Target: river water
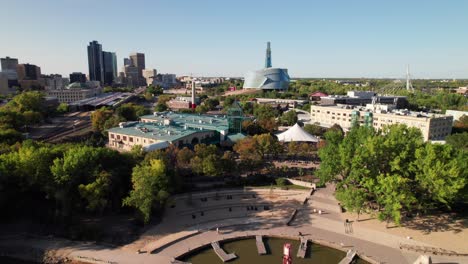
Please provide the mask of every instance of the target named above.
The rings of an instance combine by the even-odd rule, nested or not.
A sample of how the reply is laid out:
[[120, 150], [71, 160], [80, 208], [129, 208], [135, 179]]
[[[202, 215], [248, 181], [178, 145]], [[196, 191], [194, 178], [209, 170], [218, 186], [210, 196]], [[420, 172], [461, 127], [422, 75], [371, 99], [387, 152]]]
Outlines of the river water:
[[[246, 239], [222, 243], [221, 244], [222, 248], [228, 253], [235, 253], [239, 258], [228, 262], [234, 264], [281, 264], [282, 262], [283, 245], [289, 242], [292, 246], [293, 264], [326, 264], [331, 263], [335, 264], [340, 262], [344, 258], [346, 254], [342, 251], [323, 246], [313, 243], [309, 245], [305, 259], [297, 258], [296, 255], [301, 241], [276, 238], [269, 238], [263, 237], [267, 250], [268, 255], [258, 255], [256, 245], [255, 239]], [[219, 264], [223, 263], [210, 246], [192, 253], [180, 260], [194, 264]], [[356, 263], [361, 264], [368, 264], [368, 262], [358, 259]]]

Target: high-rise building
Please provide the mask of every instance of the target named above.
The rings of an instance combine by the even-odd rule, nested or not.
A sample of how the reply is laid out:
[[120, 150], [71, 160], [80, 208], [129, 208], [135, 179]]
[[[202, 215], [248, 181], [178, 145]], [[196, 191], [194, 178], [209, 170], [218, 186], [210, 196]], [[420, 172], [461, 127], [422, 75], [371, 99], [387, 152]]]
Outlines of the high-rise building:
[[59, 74], [53, 74], [49, 75], [42, 75], [43, 82], [44, 84], [45, 90], [60, 90], [65, 88], [69, 83], [69, 79], [65, 78], [64, 78]]
[[14, 58], [7, 57], [5, 58], [1, 58], [1, 69], [4, 75], [5, 78], [5, 75], [8, 81], [8, 87], [10, 88], [19, 86], [18, 79], [17, 69], [18, 63], [18, 59]]
[[44, 85], [43, 79], [41, 77], [41, 72], [40, 67], [37, 66], [32, 64], [18, 64], [17, 67], [18, 82], [22, 89], [27, 90], [38, 90], [43, 89]]
[[32, 64], [26, 63], [28, 64], [18, 64], [17, 67], [18, 80], [20, 81], [25, 80], [37, 80], [40, 78], [41, 74], [41, 72], [40, 67], [37, 66]]
[[157, 73], [156, 69], [144, 69], [143, 72], [143, 77], [145, 78], [146, 82], [147, 85], [154, 84], [154, 82], [157, 77]]
[[137, 81], [138, 85], [142, 86], [146, 85], [146, 81], [143, 77], [143, 73], [142, 73], [145, 68], [145, 55], [142, 53], [133, 53], [129, 56], [133, 66], [137, 67], [138, 71], [138, 79]]
[[69, 75], [70, 81], [70, 83], [78, 82], [79, 83], [85, 83], [86, 81], [86, 75], [80, 72], [74, 72]]
[[104, 83], [104, 79], [103, 58], [102, 45], [100, 44], [96, 41], [91, 41], [87, 47], [88, 53], [89, 78], [92, 81], [98, 81], [102, 84]]
[[1, 63], [1, 67], [2, 71], [11, 70], [16, 70], [16, 66], [18, 65], [18, 59], [14, 58], [11, 58], [7, 56], [8, 57], [2, 58], [0, 59]]
[[117, 66], [116, 55], [114, 52], [110, 52], [102, 51], [103, 55], [104, 83], [106, 85], [112, 85], [117, 77]]
[[130, 58], [124, 58], [124, 66], [128, 66], [132, 65], [132, 62]]
[[132, 65], [128, 65], [124, 66], [125, 79], [125, 83], [126, 83], [128, 87], [135, 87], [139, 86], [139, 80], [140, 78], [138, 73], [138, 69], [136, 66]]

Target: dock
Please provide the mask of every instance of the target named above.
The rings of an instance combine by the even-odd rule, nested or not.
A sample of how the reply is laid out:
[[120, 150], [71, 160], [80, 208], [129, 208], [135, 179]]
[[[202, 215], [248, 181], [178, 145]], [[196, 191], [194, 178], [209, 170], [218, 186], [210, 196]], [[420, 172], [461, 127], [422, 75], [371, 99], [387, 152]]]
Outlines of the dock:
[[261, 235], [257, 235], [256, 238], [256, 242], [257, 250], [259, 255], [263, 255], [267, 254], [265, 245], [264, 243]]
[[308, 244], [308, 239], [301, 237], [300, 241], [301, 241], [297, 254], [297, 257], [301, 258], [305, 258], [306, 253]]
[[349, 250], [346, 255], [347, 256], [338, 263], [341, 264], [350, 264], [356, 256], [357, 254], [358, 253], [354, 250]]
[[225, 262], [229, 261], [236, 258], [238, 257], [233, 253], [229, 253], [231, 254], [226, 253], [220, 246], [219, 242], [217, 240], [216, 242], [212, 242], [211, 245], [215, 252], [222, 261]]
[[171, 264], [192, 264], [189, 262], [185, 262], [177, 260], [173, 260], [172, 262], [171, 260]]

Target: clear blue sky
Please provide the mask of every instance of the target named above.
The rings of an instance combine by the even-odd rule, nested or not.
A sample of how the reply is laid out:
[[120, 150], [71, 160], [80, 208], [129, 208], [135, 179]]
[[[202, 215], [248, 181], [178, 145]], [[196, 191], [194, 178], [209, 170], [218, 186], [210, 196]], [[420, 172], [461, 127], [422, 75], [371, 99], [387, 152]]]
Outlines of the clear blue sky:
[[390, 1], [370, 0], [281, 0], [146, 0], [0, 0], [1, 20], [0, 57], [10, 56], [18, 58], [21, 63], [31, 63], [39, 65], [44, 73], [58, 73], [67, 75], [74, 71], [88, 72], [86, 47], [89, 41], [98, 40], [106, 51], [117, 52], [119, 71], [123, 63], [123, 57], [132, 52], [145, 52], [147, 68], [156, 68], [159, 72], [211, 76], [243, 76], [245, 72], [263, 67], [266, 42], [272, 41], [273, 67], [288, 67], [291, 77], [404, 77], [406, 64], [410, 64], [412, 75], [418, 78], [468, 78], [468, 1], [462, 0], [439, 1], [429, 0], [394, 0]]

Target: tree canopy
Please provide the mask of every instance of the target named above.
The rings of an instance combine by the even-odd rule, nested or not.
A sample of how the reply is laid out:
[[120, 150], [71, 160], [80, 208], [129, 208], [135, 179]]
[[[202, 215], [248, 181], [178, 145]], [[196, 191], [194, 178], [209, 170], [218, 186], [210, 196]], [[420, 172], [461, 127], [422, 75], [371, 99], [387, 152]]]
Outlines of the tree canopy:
[[454, 148], [450, 145], [439, 145], [423, 142], [420, 131], [415, 128], [409, 128], [404, 125], [391, 125], [377, 131], [366, 127], [353, 127], [349, 133], [344, 138], [339, 130], [331, 130], [325, 133], [326, 145], [318, 151], [322, 162], [317, 174], [323, 182], [337, 182], [337, 197], [348, 210], [359, 212], [371, 208], [379, 208], [378, 213], [379, 219], [400, 223], [403, 212], [422, 211], [437, 207], [449, 207], [459, 200], [468, 183], [468, 177], [466, 161], [467, 157], [466, 151]]

